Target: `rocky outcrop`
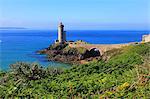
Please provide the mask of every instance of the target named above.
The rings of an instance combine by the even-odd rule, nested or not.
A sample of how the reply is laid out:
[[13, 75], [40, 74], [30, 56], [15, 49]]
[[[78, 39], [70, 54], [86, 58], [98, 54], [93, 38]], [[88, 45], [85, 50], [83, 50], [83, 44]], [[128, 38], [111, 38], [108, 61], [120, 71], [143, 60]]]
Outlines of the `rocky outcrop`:
[[47, 60], [50, 61], [57, 61], [65, 63], [70, 63], [75, 64], [73, 63], [77, 64], [82, 62], [81, 61], [85, 60], [86, 61], [92, 60], [96, 57], [99, 57], [100, 56], [100, 52], [98, 50], [94, 49], [89, 50], [85, 48], [82, 47], [74, 48], [69, 47], [68, 44], [54, 44], [49, 47], [43, 50], [38, 51], [39, 54], [46, 54], [47, 56]]

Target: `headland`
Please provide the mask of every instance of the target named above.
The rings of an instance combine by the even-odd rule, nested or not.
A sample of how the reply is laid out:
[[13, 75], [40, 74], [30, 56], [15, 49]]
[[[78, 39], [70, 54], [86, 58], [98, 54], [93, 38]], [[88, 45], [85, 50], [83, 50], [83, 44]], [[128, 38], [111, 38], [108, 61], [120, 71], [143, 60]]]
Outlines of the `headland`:
[[58, 26], [58, 38], [55, 42], [55, 43], [46, 48], [42, 50], [38, 51], [37, 52], [41, 54], [46, 54], [47, 56], [47, 60], [50, 61], [56, 61], [65, 63], [78, 64], [84, 64], [94, 60], [99, 60], [103, 59], [108, 60], [109, 56], [105, 53], [107, 53], [112, 50], [117, 50], [124, 47], [131, 45], [136, 45], [141, 43], [150, 42], [150, 35], [144, 35], [141, 42], [133, 42], [121, 44], [91, 44], [82, 40], [74, 41], [67, 41], [66, 38], [66, 31], [64, 30], [64, 26], [61, 21], [61, 23]]

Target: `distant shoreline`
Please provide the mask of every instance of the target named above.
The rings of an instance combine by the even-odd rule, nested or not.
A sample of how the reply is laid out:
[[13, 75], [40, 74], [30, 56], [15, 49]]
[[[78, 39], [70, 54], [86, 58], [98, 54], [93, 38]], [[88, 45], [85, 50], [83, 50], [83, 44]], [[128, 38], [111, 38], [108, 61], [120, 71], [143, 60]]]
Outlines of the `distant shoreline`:
[[[69, 29], [66, 31], [142, 31], [140, 32], [145, 31], [149, 31], [150, 33], [150, 30], [143, 30], [129, 29], [113, 29], [115, 30], [111, 29], [106, 29], [108, 30], [104, 29]], [[44, 29], [40, 28], [42, 29], [37, 28], [33, 28], [19, 27], [0, 27], [0, 30], [16, 30], [23, 29], [36, 30], [43, 30], [54, 31], [58, 31], [55, 29], [50, 29], [42, 28]]]
[[0, 27], [1, 30], [5, 30], [16, 29], [26, 29], [28, 28], [20, 27]]

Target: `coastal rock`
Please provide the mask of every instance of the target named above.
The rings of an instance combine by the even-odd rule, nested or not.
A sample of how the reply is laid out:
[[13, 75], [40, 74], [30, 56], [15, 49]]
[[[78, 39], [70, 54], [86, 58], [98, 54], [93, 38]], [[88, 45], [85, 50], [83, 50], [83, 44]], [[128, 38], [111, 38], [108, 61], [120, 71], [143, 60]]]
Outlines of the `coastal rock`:
[[72, 64], [77, 63], [77, 64], [82, 62], [81, 61], [81, 60], [85, 60], [87, 61], [88, 59], [92, 60], [96, 57], [99, 57], [100, 56], [100, 52], [99, 51], [95, 49], [91, 49], [90, 52], [88, 49], [80, 47], [76, 48], [72, 48], [70, 47], [66, 44], [52, 44], [54, 45], [49, 45], [51, 46], [43, 50], [37, 52], [41, 54], [46, 54], [47, 56], [47, 60], [50, 61], [57, 61], [65, 63], [74, 63]]

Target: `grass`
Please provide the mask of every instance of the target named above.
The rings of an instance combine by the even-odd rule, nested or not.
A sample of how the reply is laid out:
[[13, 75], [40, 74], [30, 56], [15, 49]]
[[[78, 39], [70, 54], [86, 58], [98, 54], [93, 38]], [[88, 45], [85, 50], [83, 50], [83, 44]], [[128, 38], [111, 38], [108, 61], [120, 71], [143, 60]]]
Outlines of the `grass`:
[[80, 47], [76, 48], [72, 48], [68, 46], [66, 47], [62, 50], [66, 53], [70, 53], [71, 54], [72, 53], [74, 55], [79, 54], [83, 54], [88, 50], [86, 48]]

